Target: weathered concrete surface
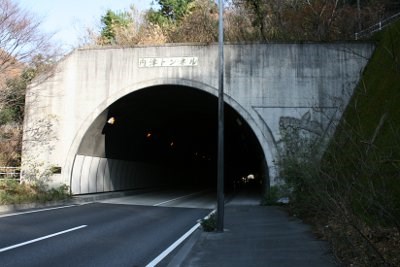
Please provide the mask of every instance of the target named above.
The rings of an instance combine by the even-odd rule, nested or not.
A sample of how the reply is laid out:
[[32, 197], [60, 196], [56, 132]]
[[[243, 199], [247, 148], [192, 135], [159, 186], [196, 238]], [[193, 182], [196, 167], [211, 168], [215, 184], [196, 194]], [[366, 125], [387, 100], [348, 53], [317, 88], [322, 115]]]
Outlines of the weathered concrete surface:
[[[25, 128], [23, 142], [23, 168], [30, 169], [39, 166], [62, 166], [62, 173], [51, 176], [54, 183], [63, 183], [74, 186], [73, 170], [75, 159], [79, 151], [86, 151], [82, 156], [104, 157], [104, 143], [98, 141], [102, 139], [100, 130], [107, 119], [107, 108], [117, 100], [132, 92], [152, 86], [169, 84], [185, 86], [206, 92], [216, 96], [218, 84], [218, 45], [167, 45], [144, 47], [76, 50], [59, 63], [52, 76], [31, 86], [26, 97], [26, 107]], [[277, 171], [274, 161], [279, 157], [277, 149], [281, 138], [280, 131], [283, 127], [294, 125], [321, 135], [325, 133], [331, 118], [339, 118], [343, 108], [347, 103], [374, 48], [372, 44], [358, 43], [337, 43], [333, 44], [265, 44], [225, 45], [225, 100], [250, 126], [262, 147], [266, 160], [271, 184], [277, 176]], [[196, 66], [166, 67], [138, 67], [142, 58], [158, 58], [165, 59], [173, 57], [196, 57], [198, 61]], [[85, 133], [89, 140], [82, 142]], [[90, 173], [90, 165], [85, 172]], [[74, 181], [80, 184], [87, 181]]]

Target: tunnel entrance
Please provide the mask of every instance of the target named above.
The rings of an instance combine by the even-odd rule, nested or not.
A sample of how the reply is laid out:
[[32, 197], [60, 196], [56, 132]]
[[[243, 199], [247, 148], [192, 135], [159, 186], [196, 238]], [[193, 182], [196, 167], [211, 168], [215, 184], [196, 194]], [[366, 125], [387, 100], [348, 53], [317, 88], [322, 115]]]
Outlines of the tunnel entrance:
[[[82, 193], [111, 191], [156, 186], [186, 186], [204, 188], [216, 188], [217, 170], [217, 97], [203, 91], [189, 87], [172, 85], [150, 87], [133, 92], [114, 102], [96, 119], [83, 138], [74, 164], [71, 187]], [[260, 190], [265, 186], [267, 173], [263, 151], [256, 137], [248, 124], [233, 108], [226, 104], [225, 109], [225, 188], [228, 193], [243, 188], [250, 188]], [[86, 169], [87, 178], [82, 177]]]

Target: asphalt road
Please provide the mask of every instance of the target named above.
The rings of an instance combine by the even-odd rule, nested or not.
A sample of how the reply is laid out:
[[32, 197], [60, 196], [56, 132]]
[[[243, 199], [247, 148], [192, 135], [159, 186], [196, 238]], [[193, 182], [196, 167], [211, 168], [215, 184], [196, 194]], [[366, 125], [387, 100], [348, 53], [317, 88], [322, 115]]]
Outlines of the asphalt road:
[[[99, 202], [25, 214], [16, 214], [12, 216], [0, 216], [0, 266], [142, 266], [146, 266], [195, 225], [198, 219], [205, 217], [211, 210], [209, 205], [204, 203], [211, 203], [213, 198], [209, 193], [167, 192], [152, 193], [139, 195]], [[184, 207], [185, 200], [189, 207]]]

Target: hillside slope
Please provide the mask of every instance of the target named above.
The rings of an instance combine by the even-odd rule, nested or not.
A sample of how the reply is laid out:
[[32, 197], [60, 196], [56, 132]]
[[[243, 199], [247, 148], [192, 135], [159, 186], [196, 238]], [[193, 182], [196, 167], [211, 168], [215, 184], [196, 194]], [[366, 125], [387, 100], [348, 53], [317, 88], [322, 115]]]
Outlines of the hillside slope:
[[400, 259], [398, 253], [400, 246], [400, 20], [374, 37], [377, 44], [376, 50], [365, 70], [359, 85], [356, 89], [324, 157], [320, 173], [324, 179], [319, 188], [325, 190], [325, 197], [329, 199], [322, 208], [329, 212], [333, 230], [330, 233], [338, 254], [343, 258], [352, 259], [356, 264], [372, 266], [400, 266]]

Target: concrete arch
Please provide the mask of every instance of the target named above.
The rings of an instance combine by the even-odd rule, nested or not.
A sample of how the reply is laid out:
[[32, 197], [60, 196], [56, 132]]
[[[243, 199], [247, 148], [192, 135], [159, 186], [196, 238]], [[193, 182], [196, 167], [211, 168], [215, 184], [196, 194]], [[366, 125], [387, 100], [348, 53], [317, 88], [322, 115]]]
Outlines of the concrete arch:
[[[169, 79], [161, 78], [159, 79], [153, 79], [133, 84], [122, 89], [111, 95], [97, 106], [84, 121], [74, 138], [71, 146], [68, 152], [64, 168], [64, 181], [69, 181], [69, 185], [72, 185], [72, 173], [76, 156], [80, 145], [84, 136], [91, 126], [94, 121], [100, 116], [105, 113], [109, 106], [118, 100], [131, 93], [151, 87], [158, 86], [172, 85], [188, 87], [208, 93], [216, 97], [218, 96], [218, 89], [207, 84], [196, 81], [184, 79]], [[270, 172], [268, 168], [269, 167], [273, 166], [273, 157], [272, 148], [268, 146], [267, 139], [273, 139], [273, 136], [267, 136], [270, 132], [264, 132], [260, 129], [265, 129], [266, 125], [260, 126], [252, 114], [253, 112], [248, 110], [227, 94], [225, 93], [224, 99], [227, 104], [237, 112], [250, 127], [257, 139], [262, 151], [263, 151], [266, 167], [265, 172], [268, 177], [266, 177], [268, 187], [270, 182], [269, 180]]]

